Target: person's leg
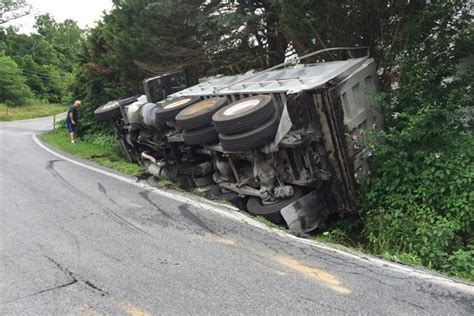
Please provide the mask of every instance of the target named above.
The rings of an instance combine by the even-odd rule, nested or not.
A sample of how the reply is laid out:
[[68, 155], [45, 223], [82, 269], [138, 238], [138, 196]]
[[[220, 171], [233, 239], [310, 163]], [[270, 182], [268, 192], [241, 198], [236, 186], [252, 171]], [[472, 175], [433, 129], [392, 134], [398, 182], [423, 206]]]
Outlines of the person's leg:
[[73, 125], [72, 128], [73, 139], [74, 143], [76, 142], [77, 132], [77, 125]]
[[71, 143], [75, 143], [75, 133], [73, 125], [69, 122], [66, 122], [66, 127], [69, 133], [70, 137]]

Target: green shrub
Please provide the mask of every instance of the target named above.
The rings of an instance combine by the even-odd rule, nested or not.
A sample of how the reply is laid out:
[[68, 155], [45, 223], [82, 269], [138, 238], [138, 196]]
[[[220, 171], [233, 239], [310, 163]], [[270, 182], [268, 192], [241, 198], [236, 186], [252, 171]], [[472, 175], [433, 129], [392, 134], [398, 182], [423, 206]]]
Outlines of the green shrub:
[[379, 160], [373, 168], [378, 172], [377, 176], [369, 179], [365, 188], [363, 204], [365, 226], [364, 233], [369, 242], [370, 249], [377, 253], [389, 252], [415, 254], [423, 265], [449, 271], [448, 263], [455, 264], [455, 258], [450, 255], [458, 250], [468, 250], [469, 245], [473, 243], [472, 237], [474, 221], [474, 193], [471, 189], [474, 185], [474, 138], [465, 135], [460, 141], [447, 146], [441, 152], [427, 151], [417, 152], [418, 159], [410, 161], [404, 159], [403, 155], [394, 155], [387, 159]]
[[361, 188], [361, 212], [364, 223], [363, 233], [368, 242], [367, 247], [374, 253], [385, 254], [459, 276], [474, 279], [474, 263], [472, 259], [474, 243], [474, 164], [474, 139], [465, 115], [466, 110], [473, 107], [472, 83], [474, 79], [472, 68], [462, 75], [457, 72], [456, 66], [462, 58], [474, 50], [472, 27], [469, 27], [470, 16], [462, 2], [453, 0], [428, 6], [417, 23], [411, 26], [410, 37], [405, 44], [406, 50], [394, 56], [400, 86], [385, 97], [384, 103], [387, 119], [387, 129], [382, 135], [385, 141], [383, 145], [367, 144], [373, 151], [373, 169]]
[[463, 278], [470, 279], [472, 280], [474, 275], [474, 264], [473, 266], [474, 258], [474, 247], [472, 245], [468, 245], [468, 250], [458, 250], [454, 252], [449, 256], [447, 265], [446, 266], [453, 275]]
[[84, 138], [84, 140], [95, 145], [112, 150], [116, 150], [119, 151], [119, 150], [115, 136], [111, 134], [101, 133], [97, 133], [99, 134], [87, 134]]

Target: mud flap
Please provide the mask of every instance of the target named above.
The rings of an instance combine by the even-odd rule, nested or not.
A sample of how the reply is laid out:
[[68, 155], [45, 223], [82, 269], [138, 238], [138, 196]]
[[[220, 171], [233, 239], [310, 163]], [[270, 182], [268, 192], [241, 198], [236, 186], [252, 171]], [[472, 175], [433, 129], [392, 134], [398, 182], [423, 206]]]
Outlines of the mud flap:
[[324, 199], [316, 191], [310, 192], [312, 193], [307, 194], [281, 210], [281, 214], [286, 222], [291, 233], [298, 235], [303, 235], [312, 231], [318, 228], [320, 224], [324, 222], [329, 214], [329, 212]]

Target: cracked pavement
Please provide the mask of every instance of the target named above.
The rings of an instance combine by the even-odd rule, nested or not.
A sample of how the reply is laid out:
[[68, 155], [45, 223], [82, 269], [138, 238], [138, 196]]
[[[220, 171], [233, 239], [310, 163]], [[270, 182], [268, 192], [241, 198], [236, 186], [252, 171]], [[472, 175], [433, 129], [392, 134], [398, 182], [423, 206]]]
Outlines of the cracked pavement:
[[2, 315], [154, 315], [221, 314], [354, 315], [474, 315], [474, 286], [452, 279], [443, 284], [432, 280], [434, 276], [428, 272], [413, 274], [374, 264], [369, 260], [359, 259], [282, 236], [206, 210], [193, 203], [184, 203], [87, 169], [55, 156], [38, 146], [31, 137], [34, 133], [47, 130], [51, 125], [51, 118], [0, 124], [1, 282], [0, 310]]

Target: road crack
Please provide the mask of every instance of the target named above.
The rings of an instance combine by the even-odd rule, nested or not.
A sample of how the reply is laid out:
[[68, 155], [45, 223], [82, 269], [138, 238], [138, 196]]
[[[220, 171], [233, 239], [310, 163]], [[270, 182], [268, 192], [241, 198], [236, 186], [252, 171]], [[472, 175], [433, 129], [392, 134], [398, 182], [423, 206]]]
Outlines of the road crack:
[[[45, 256], [48, 260], [54, 264], [59, 269], [65, 273], [71, 280], [69, 285], [71, 285], [80, 281], [86, 285], [88, 287], [94, 290], [99, 292], [102, 296], [104, 296], [109, 293], [103, 290], [99, 287], [95, 285], [90, 281], [89, 280], [77, 277], [76, 274], [71, 271], [56, 261], [51, 258], [47, 256]], [[68, 285], [66, 283], [65, 285], [55, 288], [62, 288]], [[36, 294], [39, 294], [45, 291], [39, 291], [41, 292]]]
[[44, 256], [44, 257], [66, 275], [68, 280], [61, 284], [55, 286], [40, 290], [36, 292], [10, 300], [6, 301], [2, 301], [1, 304], [10, 303], [18, 301], [26, 298], [30, 298], [39, 295], [49, 292], [66, 288], [75, 284], [81, 283], [92, 289], [94, 292], [98, 292], [102, 297], [110, 293], [102, 289], [88, 280], [77, 276], [76, 274], [53, 259], [48, 256]]

